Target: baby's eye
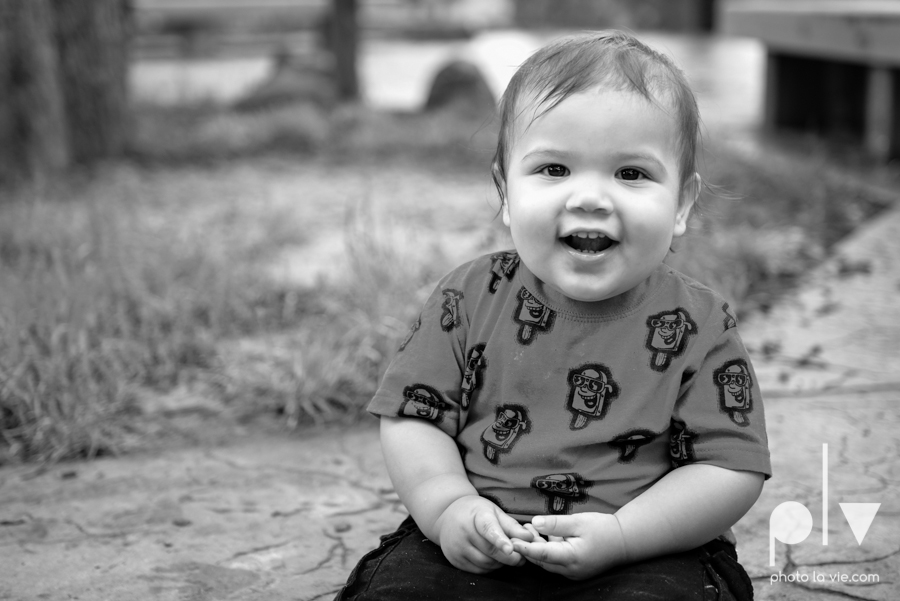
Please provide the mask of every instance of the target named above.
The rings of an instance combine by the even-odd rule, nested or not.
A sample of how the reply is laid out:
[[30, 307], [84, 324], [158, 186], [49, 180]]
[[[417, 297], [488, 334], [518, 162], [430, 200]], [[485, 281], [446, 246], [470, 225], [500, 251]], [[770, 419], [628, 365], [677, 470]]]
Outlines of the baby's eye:
[[556, 164], [544, 166], [544, 168], [540, 171], [544, 174], [550, 177], [564, 177], [569, 174], [568, 168], [562, 165]]
[[619, 171], [619, 177], [624, 180], [630, 181], [634, 181], [639, 180], [646, 177], [644, 173], [637, 169], [631, 168], [625, 168]]

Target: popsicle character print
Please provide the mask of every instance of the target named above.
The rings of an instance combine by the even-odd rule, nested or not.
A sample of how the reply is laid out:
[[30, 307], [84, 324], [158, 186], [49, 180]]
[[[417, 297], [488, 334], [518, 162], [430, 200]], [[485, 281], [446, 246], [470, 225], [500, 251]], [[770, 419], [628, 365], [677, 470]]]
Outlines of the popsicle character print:
[[532, 343], [537, 332], [547, 332], [552, 328], [555, 312], [544, 305], [523, 286], [517, 294], [518, 304], [513, 317], [514, 321], [520, 325], [517, 335], [517, 340], [522, 344], [527, 345]]
[[411, 326], [409, 331], [406, 337], [399, 347], [398, 352], [404, 351], [407, 346], [410, 342], [415, 334], [421, 327], [421, 312]]
[[735, 317], [731, 311], [728, 303], [727, 302], [722, 305], [722, 309], [725, 315], [724, 322], [723, 322], [725, 331], [726, 330], [737, 327], [737, 321]]
[[482, 373], [488, 363], [484, 356], [485, 344], [481, 343], [474, 346], [469, 352], [467, 356], [466, 365], [461, 387], [461, 408], [467, 409], [473, 396], [481, 384]]
[[688, 429], [685, 423], [672, 419], [670, 429], [670, 442], [669, 451], [672, 468], [676, 468], [692, 462], [695, 460], [693, 444], [698, 435]]
[[679, 307], [671, 311], [665, 311], [651, 316], [646, 320], [649, 331], [645, 346], [651, 351], [651, 368], [656, 371], [665, 371], [669, 366], [673, 358], [684, 352], [687, 344], [689, 335], [696, 333], [697, 329], [696, 325], [685, 310]]
[[634, 429], [616, 437], [613, 441], [609, 442], [609, 446], [619, 451], [618, 461], [621, 463], [631, 463], [636, 459], [638, 451], [641, 447], [650, 443], [659, 435], [647, 429]]
[[463, 292], [453, 289], [443, 289], [442, 293], [444, 297], [442, 304], [442, 312], [440, 320], [441, 327], [444, 331], [449, 332], [461, 324], [460, 302], [463, 298]]
[[437, 423], [443, 419], [444, 412], [448, 405], [439, 392], [426, 384], [414, 384], [403, 389], [403, 401], [398, 413], [398, 417], [417, 417]]
[[745, 427], [750, 424], [748, 415], [752, 410], [752, 381], [747, 363], [742, 359], [736, 359], [727, 362], [714, 371], [713, 378], [718, 391], [718, 398], [721, 411], [726, 413], [737, 426]]
[[498, 464], [500, 460], [500, 454], [509, 452], [517, 441], [523, 436], [530, 431], [531, 424], [525, 407], [511, 404], [507, 404], [497, 408], [496, 418], [495, 422], [486, 428], [481, 435], [481, 439], [484, 446], [484, 455], [492, 464]]
[[547, 498], [547, 509], [549, 514], [567, 514], [571, 512], [572, 505], [576, 503], [584, 503], [587, 499], [587, 491], [593, 483], [585, 480], [578, 473], [559, 473], [536, 477], [532, 481], [530, 485]]
[[504, 277], [510, 281], [514, 275], [519, 263], [519, 257], [517, 253], [513, 252], [501, 252], [493, 255], [490, 258], [492, 262], [491, 271], [491, 278], [488, 287], [489, 293], [494, 294], [499, 289], [499, 285]]
[[599, 364], [587, 364], [570, 370], [567, 379], [568, 386], [567, 407], [573, 416], [569, 429], [576, 430], [584, 428], [590, 419], [602, 419], [607, 414], [610, 404], [619, 394], [619, 387], [613, 378], [609, 369], [605, 365]]

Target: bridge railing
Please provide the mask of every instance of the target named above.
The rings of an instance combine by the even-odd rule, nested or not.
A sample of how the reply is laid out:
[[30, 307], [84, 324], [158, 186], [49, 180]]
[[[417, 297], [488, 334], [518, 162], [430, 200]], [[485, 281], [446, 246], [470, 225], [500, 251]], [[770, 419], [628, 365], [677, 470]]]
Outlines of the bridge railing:
[[725, 33], [759, 38], [767, 47], [766, 106], [765, 121], [767, 127], [795, 129], [860, 141], [874, 157], [884, 160], [900, 157], [900, 2], [893, 0], [743, 0], [726, 4], [722, 13], [722, 29]]

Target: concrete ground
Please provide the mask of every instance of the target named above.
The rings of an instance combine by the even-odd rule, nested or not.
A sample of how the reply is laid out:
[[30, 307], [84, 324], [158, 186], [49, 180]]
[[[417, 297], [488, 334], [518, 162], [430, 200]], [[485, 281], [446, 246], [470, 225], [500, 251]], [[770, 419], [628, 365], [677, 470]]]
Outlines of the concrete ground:
[[[357, 560], [406, 515], [386, 476], [374, 427], [355, 427], [294, 436], [248, 436], [228, 445], [176, 449], [159, 454], [58, 465], [42, 471], [30, 466], [0, 468], [0, 600], [165, 600], [312, 600], [332, 598]], [[757, 504], [736, 527], [741, 559], [754, 579], [757, 599], [824, 600], [866, 599], [887, 601], [900, 598], [900, 319], [896, 315], [900, 290], [900, 205], [859, 230], [836, 249], [835, 256], [810, 275], [802, 288], [767, 314], [740, 324], [745, 340], [754, 351], [757, 370], [764, 391], [775, 474]], [[812, 517], [812, 533], [793, 546], [774, 542], [775, 564], [769, 565], [771, 515], [775, 507], [790, 500], [806, 505]], [[840, 503], [881, 503], [861, 543], [854, 536]], [[827, 506], [827, 545], [823, 544], [823, 503]], [[823, 469], [823, 444], [827, 444], [827, 473]]]

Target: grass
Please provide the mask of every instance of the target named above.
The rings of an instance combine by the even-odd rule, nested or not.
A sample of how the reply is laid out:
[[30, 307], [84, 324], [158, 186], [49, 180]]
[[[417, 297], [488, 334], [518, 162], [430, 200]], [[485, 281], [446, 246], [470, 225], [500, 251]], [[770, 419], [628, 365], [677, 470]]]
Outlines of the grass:
[[[19, 198], [3, 206], [0, 224], [0, 316], [4, 331], [0, 345], [2, 433], [7, 458], [51, 460], [121, 451], [140, 439], [138, 392], [142, 389], [164, 390], [179, 385], [215, 366], [215, 339], [276, 326], [295, 317], [284, 312], [284, 295], [258, 284], [254, 275], [234, 262], [235, 255], [252, 256], [257, 250], [251, 236], [243, 235], [241, 248], [233, 248], [223, 239], [198, 239], [160, 217], [175, 199], [136, 198], [149, 191], [138, 175], [118, 170], [88, 183], [71, 181], [52, 189], [20, 192]], [[216, 235], [228, 238], [228, 228], [222, 226]]]
[[341, 280], [321, 283], [318, 292], [320, 303], [318, 312], [300, 317], [288, 335], [269, 335], [241, 340], [226, 346], [223, 354], [230, 387], [226, 394], [231, 399], [249, 399], [253, 407], [282, 414], [290, 428], [311, 421], [318, 424], [339, 420], [353, 420], [359, 416], [361, 406], [371, 394], [434, 281], [445, 264], [431, 255], [406, 256], [384, 242], [392, 236], [373, 229], [374, 219], [368, 212], [368, 204], [349, 209], [345, 226], [347, 271]]
[[[819, 145], [813, 148], [785, 137], [748, 148], [715, 144], [706, 149], [703, 164], [703, 174], [708, 184], [702, 196], [698, 216], [686, 237], [668, 261], [675, 267], [722, 292], [739, 313], [766, 312], [782, 294], [796, 285], [803, 275], [825, 258], [836, 243], [897, 199], [900, 189], [895, 173], [871, 173], [872, 168], [841, 169], [830, 154]], [[869, 184], [876, 179], [882, 180], [880, 187]]]
[[[174, 112], [141, 110], [129, 161], [48, 185], [12, 191], [0, 213], [0, 462], [61, 460], [148, 448], [167, 428], [158, 421], [179, 413], [153, 410], [155, 399], [181, 395], [191, 409], [199, 398], [212, 398], [217, 417], [275, 416], [288, 427], [356, 420], [434, 281], [460, 258], [452, 253], [473, 240], [471, 252], [485, 252], [508, 244], [490, 201], [488, 169], [495, 125], [482, 117], [387, 115], [353, 108], [326, 114], [307, 107], [287, 107], [247, 115], [206, 106]], [[707, 152], [704, 177], [714, 185], [704, 193], [703, 216], [669, 262], [723, 292], [741, 315], [764, 310], [828, 253], [834, 243], [893, 200], [894, 193], [836, 174], [823, 176], [823, 160], [785, 151], [754, 152], [718, 145]], [[334, 275], [313, 287], [277, 274], [284, 252], [332, 236], [341, 267], [326, 267]]]

